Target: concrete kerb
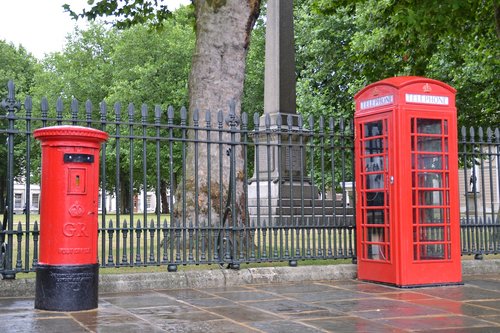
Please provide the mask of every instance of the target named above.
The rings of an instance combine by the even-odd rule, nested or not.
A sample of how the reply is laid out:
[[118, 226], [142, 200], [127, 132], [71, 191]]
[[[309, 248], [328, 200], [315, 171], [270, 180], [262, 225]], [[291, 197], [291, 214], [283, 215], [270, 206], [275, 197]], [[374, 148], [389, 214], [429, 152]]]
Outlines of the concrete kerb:
[[[211, 288], [229, 287], [250, 284], [263, 284], [328, 280], [342, 280], [355, 279], [357, 275], [357, 266], [350, 264], [343, 264], [339, 265], [284, 267], [245, 268], [237, 271], [224, 269], [218, 270], [201, 270], [136, 274], [101, 274], [99, 278], [99, 293], [113, 293], [157, 289]], [[0, 297], [32, 297], [35, 292], [35, 279], [17, 279], [15, 280], [0, 280]], [[463, 275], [477, 275], [500, 274], [500, 259], [489, 259], [485, 260], [462, 260]]]

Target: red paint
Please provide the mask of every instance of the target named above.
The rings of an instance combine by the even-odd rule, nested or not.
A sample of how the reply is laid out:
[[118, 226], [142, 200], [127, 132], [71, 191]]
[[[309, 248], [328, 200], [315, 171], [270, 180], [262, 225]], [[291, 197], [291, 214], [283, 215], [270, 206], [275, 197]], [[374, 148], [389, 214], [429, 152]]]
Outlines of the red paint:
[[460, 241], [458, 175], [457, 126], [455, 100], [455, 89], [439, 81], [418, 77], [395, 77], [371, 84], [356, 94], [355, 132], [357, 241], [358, 257], [358, 279], [394, 284], [400, 286], [455, 283], [461, 283]]
[[94, 129], [76, 126], [57, 126], [39, 129], [34, 131], [34, 137], [42, 142], [42, 166], [40, 210], [40, 251], [39, 264], [54, 265], [67, 264], [72, 265], [93, 264], [97, 263], [98, 213], [99, 169], [99, 156], [100, 146], [108, 137], [107, 133]]

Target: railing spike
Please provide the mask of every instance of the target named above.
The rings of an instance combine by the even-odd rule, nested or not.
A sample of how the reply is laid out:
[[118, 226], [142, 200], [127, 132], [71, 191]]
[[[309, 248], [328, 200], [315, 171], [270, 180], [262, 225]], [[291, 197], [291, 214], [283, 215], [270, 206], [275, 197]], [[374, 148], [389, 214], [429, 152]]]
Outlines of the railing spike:
[[169, 121], [172, 121], [174, 117], [174, 110], [173, 106], [170, 105], [167, 110], [167, 117]]
[[63, 102], [62, 97], [58, 97], [56, 104], [56, 112], [58, 113], [62, 113], [63, 111]]
[[217, 114], [217, 121], [219, 125], [219, 127], [221, 127], [223, 123], [224, 119], [223, 113], [222, 110], [219, 110]]
[[107, 103], [103, 100], [100, 104], [101, 121], [106, 121], [107, 115]]
[[8, 99], [15, 100], [15, 86], [13, 80], [9, 80], [7, 84], [8, 92]]
[[114, 105], [114, 109], [117, 122], [118, 121], [122, 120], [121, 119], [121, 104], [120, 102], [116, 102]]
[[254, 113], [253, 117], [254, 125], [255, 129], [258, 130], [258, 128], [260, 125], [260, 115], [258, 113]]
[[128, 107], [128, 111], [129, 121], [132, 121], [134, 119], [135, 111], [135, 105], [133, 103], [129, 103]]
[[183, 106], [181, 109], [180, 113], [181, 117], [182, 122], [183, 121], [186, 121], [187, 119], [187, 109]]
[[154, 111], [155, 113], [155, 122], [158, 123], [160, 122], [161, 115], [162, 113], [162, 109], [160, 105], [155, 105]]
[[33, 105], [31, 96], [27, 96], [24, 104], [27, 115], [28, 116], [30, 116], [32, 111], [32, 107]]
[[198, 123], [199, 121], [199, 109], [197, 108], [195, 108], [193, 112], [192, 119], [193, 117], [193, 122]]
[[242, 124], [243, 126], [247, 126], [248, 124], [248, 114], [245, 112], [243, 112], [241, 118]]

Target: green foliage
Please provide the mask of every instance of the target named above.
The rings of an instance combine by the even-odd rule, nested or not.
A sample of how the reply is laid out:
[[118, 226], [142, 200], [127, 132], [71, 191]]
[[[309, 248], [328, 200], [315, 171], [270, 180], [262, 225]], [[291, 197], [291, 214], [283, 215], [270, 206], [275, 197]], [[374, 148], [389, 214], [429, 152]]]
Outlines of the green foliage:
[[[4, 99], [7, 95], [7, 82], [12, 79], [16, 85], [16, 99], [21, 100], [28, 95], [33, 88], [35, 75], [40, 69], [35, 58], [22, 47], [16, 47], [0, 39], [0, 101]], [[7, 162], [7, 134], [5, 131], [9, 125], [5, 116], [7, 111], [0, 108], [0, 154], [3, 158], [0, 159], [0, 212], [3, 212], [6, 192]], [[25, 148], [26, 146], [25, 137], [21, 134], [13, 136], [15, 145], [21, 148], [15, 152], [14, 159], [15, 170], [13, 175], [18, 179], [24, 175], [26, 169], [19, 166], [25, 165]], [[25, 128], [17, 128], [20, 134]], [[15, 116], [22, 116], [19, 111]]]
[[[162, 29], [151, 30], [147, 24], [134, 26], [124, 30], [111, 29], [102, 24], [91, 24], [87, 30], [76, 30], [68, 38], [63, 52], [50, 55], [42, 61], [43, 70], [35, 76], [35, 88], [32, 93], [34, 101], [39, 102], [43, 96], [47, 97], [50, 106], [49, 117], [55, 118], [55, 106], [59, 97], [63, 103], [63, 115], [68, 118], [73, 100], [79, 101], [79, 119], [85, 119], [85, 102], [89, 101], [92, 105], [92, 119], [100, 120], [100, 103], [106, 101], [108, 121], [117, 121], [118, 126], [110, 125], [103, 129], [112, 135], [108, 142], [106, 152], [106, 171], [108, 191], [115, 192], [114, 185], [119, 177], [123, 199], [127, 198], [132, 179], [132, 191], [139, 192], [144, 182], [142, 170], [145, 162], [147, 168], [146, 191], [156, 186], [156, 172], [150, 172], [156, 164], [156, 142], [149, 140], [145, 143], [137, 142], [132, 147], [128, 135], [143, 135], [142, 128], [137, 123], [153, 123], [158, 115], [162, 124], [167, 123], [166, 114], [167, 106], [171, 105], [178, 111], [182, 105], [188, 105], [188, 80], [195, 37], [192, 25], [192, 7], [182, 7], [162, 23]], [[160, 172], [162, 179], [169, 180], [170, 164], [160, 162]], [[169, 151], [163, 139], [160, 145], [160, 161], [169, 160]], [[37, 180], [40, 163], [37, 152], [32, 159], [34, 181]], [[168, 132], [163, 126], [158, 133], [162, 139], [168, 136]], [[157, 134], [155, 129], [149, 129], [146, 135], [154, 138]], [[34, 115], [40, 117], [40, 108], [37, 104], [34, 109]], [[180, 157], [180, 148], [175, 145], [173, 153]], [[133, 163], [134, 174], [129, 174], [129, 164]], [[160, 113], [155, 115], [154, 106], [161, 108]], [[121, 207], [128, 207], [129, 202], [124, 202]], [[130, 132], [130, 124], [134, 125], [135, 130]]]
[[[113, 0], [115, 1], [103, 0], [97, 1], [93, 0], [89, 0], [88, 3], [93, 6], [89, 10], [85, 10], [81, 13], [77, 13], [71, 9], [70, 4], [64, 4], [63, 7], [74, 19], [82, 18], [86, 18], [90, 20], [94, 20], [100, 17], [115, 17], [114, 25], [120, 29], [125, 29], [138, 24], [146, 24], [151, 25], [158, 29], [163, 29], [162, 23], [168, 19], [172, 13], [168, 8], [168, 1], [156, 0]], [[167, 4], [161, 4], [166, 1]]]
[[[498, 126], [500, 119], [498, 109], [500, 56], [499, 39], [496, 33], [499, 19], [494, 16], [499, 4], [489, 1], [477, 1], [429, 0], [425, 1], [407, 0], [402, 1], [380, 0], [336, 1], [312, 0], [307, 2], [310, 16], [307, 20], [313, 19], [318, 24], [312, 29], [313, 33], [333, 22], [345, 21], [346, 25], [338, 29], [324, 28], [326, 35], [323, 41], [330, 41], [335, 45], [335, 49], [317, 47], [317, 57], [327, 61], [312, 67], [313, 76], [327, 79], [329, 73], [338, 77], [331, 83], [343, 85], [339, 77], [348, 77], [348, 92], [351, 96], [367, 84], [392, 76], [405, 75], [416, 75], [429, 77], [446, 82], [457, 89], [457, 104], [461, 124], [468, 125]], [[346, 51], [343, 55], [339, 49]], [[326, 74], [318, 75], [321, 71]]]
[[246, 69], [244, 87], [242, 102], [242, 112], [246, 112], [249, 116], [252, 120], [255, 113], [260, 115], [263, 113], [264, 103], [264, 76], [265, 54], [265, 22], [262, 15], [257, 21], [251, 35], [250, 46], [246, 61]]

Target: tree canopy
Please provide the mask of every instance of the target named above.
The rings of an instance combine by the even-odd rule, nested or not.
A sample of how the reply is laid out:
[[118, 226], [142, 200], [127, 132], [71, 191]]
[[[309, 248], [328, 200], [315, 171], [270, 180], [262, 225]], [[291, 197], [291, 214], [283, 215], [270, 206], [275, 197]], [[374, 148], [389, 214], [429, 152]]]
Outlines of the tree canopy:
[[[347, 87], [346, 91], [352, 95], [367, 84], [392, 76], [403, 75], [416, 75], [429, 77], [446, 82], [457, 89], [457, 107], [459, 111], [459, 121], [465, 125], [499, 126], [500, 120], [498, 109], [500, 59], [499, 6], [497, 1], [476, 1], [430, 0], [426, 1], [408, 0], [400, 1], [382, 0], [333, 1], [321, 0], [309, 1], [311, 10], [304, 22], [316, 22], [305, 29], [309, 33], [299, 45], [304, 45], [303, 53], [308, 54], [313, 66], [305, 63], [304, 77], [313, 82], [311, 87], [319, 89], [317, 94], [325, 95], [325, 90], [332, 91], [331, 98], [338, 100], [332, 93], [339, 87]], [[332, 40], [334, 45], [328, 45]]]

